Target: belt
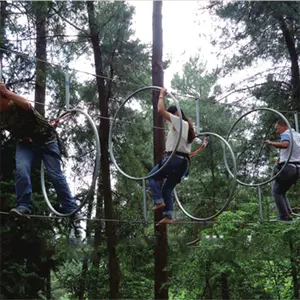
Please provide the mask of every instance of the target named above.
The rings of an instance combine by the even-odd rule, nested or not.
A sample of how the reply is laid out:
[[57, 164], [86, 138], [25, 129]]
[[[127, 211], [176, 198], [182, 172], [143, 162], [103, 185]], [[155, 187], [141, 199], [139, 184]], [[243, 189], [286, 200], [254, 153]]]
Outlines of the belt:
[[[291, 163], [291, 161], [287, 164], [291, 164], [300, 165], [300, 161], [292, 161]], [[287, 162], [280, 162], [279, 164], [280, 166], [285, 164]]]
[[[190, 158], [188, 153], [185, 153], [177, 151], [176, 150], [175, 155], [185, 157], [183, 158], [188, 158], [189, 159]], [[170, 155], [174, 152], [170, 151], [165, 153], [168, 155]]]

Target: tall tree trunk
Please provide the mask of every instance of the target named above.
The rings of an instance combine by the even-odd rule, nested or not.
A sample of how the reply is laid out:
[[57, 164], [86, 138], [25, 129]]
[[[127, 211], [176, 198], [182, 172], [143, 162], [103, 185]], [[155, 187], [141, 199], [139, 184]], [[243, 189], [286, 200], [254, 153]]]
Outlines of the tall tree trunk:
[[[48, 6], [48, 2], [40, 1], [36, 1], [38, 2], [32, 3], [32, 6], [35, 10], [36, 41], [36, 57], [43, 60], [46, 60], [46, 49], [47, 43], [46, 38], [47, 28]], [[35, 91], [35, 102], [41, 102], [42, 104], [39, 104], [35, 103], [35, 108], [43, 115], [45, 115], [45, 105], [46, 87], [46, 67], [45, 63], [40, 61], [36, 61], [36, 68]], [[43, 263], [42, 260], [41, 253], [31, 260], [27, 259], [28, 266], [34, 269], [36, 265], [40, 265], [40, 277], [42, 277], [44, 282], [44, 286], [42, 290], [46, 295], [47, 299], [51, 299], [50, 270], [50, 263]], [[47, 245], [47, 240], [44, 238], [39, 238], [36, 242], [40, 244], [40, 248], [46, 251]], [[51, 259], [47, 257], [46, 260]], [[34, 286], [35, 284], [33, 280]]]
[[287, 48], [290, 56], [291, 64], [291, 81], [292, 89], [293, 109], [297, 110], [298, 112], [300, 109], [300, 78], [299, 65], [298, 60], [299, 62], [299, 57], [296, 48], [295, 41], [287, 26], [285, 21], [283, 17], [279, 15], [278, 19], [281, 30], [284, 37]]
[[230, 299], [229, 294], [228, 277], [226, 273], [222, 272], [221, 275], [221, 291], [222, 299]]
[[[46, 52], [47, 40], [46, 42], [47, 26], [47, 21], [48, 1], [39, 1], [34, 4], [36, 7], [36, 55], [37, 59], [40, 59], [46, 61], [47, 57]], [[35, 108], [43, 115], [45, 115], [45, 108], [44, 103], [45, 105], [46, 87], [46, 65], [43, 61], [37, 60], [36, 65], [36, 69], [35, 92], [35, 101], [43, 104], [35, 103]]]
[[[5, 48], [5, 26], [7, 14], [6, 11], [7, 1], [0, 1], [0, 46], [1, 48]], [[3, 52], [4, 51], [0, 50], [0, 82], [2, 82], [3, 75], [2, 74], [2, 68]]]
[[[105, 218], [109, 219], [113, 219], [113, 212], [112, 197], [110, 175], [109, 155], [108, 148], [109, 127], [108, 112], [108, 99], [107, 95], [110, 94], [110, 91], [105, 91], [104, 79], [97, 77], [97, 86], [99, 97], [99, 104], [101, 116], [104, 117], [100, 122], [99, 131], [101, 147], [101, 178], [100, 193], [104, 198], [104, 206]], [[119, 294], [120, 274], [120, 268], [116, 252], [116, 247], [117, 241], [115, 224], [112, 222], [106, 222], [105, 227], [105, 231], [107, 239], [107, 246], [109, 258], [109, 271], [110, 299], [117, 299], [121, 296]], [[94, 60], [96, 72], [97, 75], [103, 75], [102, 64], [102, 55], [99, 36], [98, 27], [96, 23], [94, 1], [87, 1], [87, 7], [91, 39], [94, 55]], [[97, 206], [102, 203], [100, 196], [97, 202]]]
[[294, 295], [293, 299], [300, 299], [300, 286], [297, 269], [297, 263], [295, 258], [296, 254], [296, 252], [294, 248], [294, 245], [292, 240], [289, 241], [290, 253], [291, 271], [292, 280], [293, 284], [293, 289]]
[[[157, 211], [155, 214], [155, 222], [154, 226], [155, 230], [155, 234], [157, 238], [154, 254], [155, 254], [155, 299], [168, 299], [168, 288], [163, 286], [168, 280], [168, 273], [167, 269], [168, 261], [168, 252], [167, 229], [166, 225], [162, 226], [155, 226], [155, 224], [163, 217], [161, 211]], [[162, 28], [162, 1], [153, 1], [153, 21], [152, 25], [153, 31], [152, 65], [152, 82], [154, 86], [163, 86], [163, 72], [162, 61], [163, 51]], [[153, 107], [153, 122], [154, 127], [153, 131], [154, 149], [154, 164], [157, 164], [162, 158], [165, 147], [164, 131], [156, 128], [159, 127], [164, 127], [163, 118], [157, 113], [157, 107], [159, 92], [154, 90], [152, 95]]]
[[[79, 300], [83, 300], [84, 298], [86, 287], [86, 283], [87, 275], [89, 264], [89, 258], [87, 257], [85, 257], [82, 264], [82, 270], [81, 272], [79, 285], [78, 298]], [[87, 222], [86, 227], [86, 238], [88, 243], [89, 243], [91, 236], [93, 225], [91, 222]], [[93, 198], [95, 197], [91, 197], [89, 200], [88, 204], [87, 213], [87, 219], [90, 219], [92, 215], [93, 203]]]

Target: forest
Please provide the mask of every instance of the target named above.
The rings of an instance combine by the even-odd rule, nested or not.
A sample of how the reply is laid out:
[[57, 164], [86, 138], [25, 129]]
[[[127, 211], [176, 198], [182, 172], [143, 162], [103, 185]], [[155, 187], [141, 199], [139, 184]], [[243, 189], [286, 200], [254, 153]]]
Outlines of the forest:
[[[300, 299], [300, 181], [289, 190], [288, 195], [295, 216], [292, 222], [272, 222], [278, 216], [271, 190], [274, 165], [280, 150], [265, 145], [264, 140], [280, 140], [273, 126], [278, 119], [285, 118], [292, 127], [299, 131], [300, 98], [300, 1], [198, 1], [197, 22], [200, 26], [203, 18], [209, 18], [213, 24], [209, 36], [199, 32], [199, 37], [214, 48], [218, 66], [210, 69], [201, 52], [189, 58], [182, 67], [182, 72], [174, 73], [168, 90], [173, 97], [167, 97], [168, 103], [174, 105], [174, 99], [192, 121], [198, 137], [192, 145], [192, 151], [202, 148], [191, 159], [189, 175], [176, 188], [174, 224], [156, 226], [162, 215], [152, 210], [153, 204], [147, 180], [134, 180], [124, 176], [120, 170], [133, 177], [144, 178], [162, 157], [167, 127], [157, 113], [157, 89], [150, 88], [131, 94], [145, 87], [164, 86], [164, 73], [173, 61], [164, 52], [163, 1], [153, 1], [152, 24], [144, 24], [153, 30], [153, 41], [148, 45], [136, 36], [133, 27], [136, 10], [132, 1], [71, 1], [0, 1], [0, 80], [11, 90], [27, 98], [38, 111], [49, 120], [63, 120], [55, 123], [61, 146], [62, 167], [78, 204], [85, 203], [81, 209], [82, 220], [75, 222], [71, 218], [57, 216], [45, 201], [44, 188], [53, 208], [59, 211], [55, 191], [47, 173], [42, 176], [40, 161], [32, 172], [33, 208], [32, 216], [28, 220], [15, 219], [7, 213], [15, 206], [15, 163], [16, 139], [5, 131], [1, 131], [0, 176], [0, 234], [1, 240], [0, 263], [0, 299]], [[59, 119], [67, 109], [79, 109], [83, 112]], [[86, 113], [97, 127], [94, 131]], [[97, 148], [97, 135], [101, 144]]]

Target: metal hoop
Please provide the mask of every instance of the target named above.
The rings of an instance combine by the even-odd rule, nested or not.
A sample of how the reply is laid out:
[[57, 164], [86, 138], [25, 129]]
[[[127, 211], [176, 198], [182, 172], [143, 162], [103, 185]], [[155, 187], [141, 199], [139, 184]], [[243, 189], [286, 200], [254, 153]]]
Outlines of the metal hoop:
[[[220, 210], [215, 214], [209, 217], [205, 218], [198, 218], [190, 214], [185, 210], [178, 197], [176, 190], [174, 188], [174, 196], [179, 206], [185, 215], [186, 215], [192, 219], [198, 221], [203, 222], [208, 221], [213, 219], [219, 215], [226, 209], [233, 197], [234, 192], [236, 188], [237, 183], [236, 176], [237, 176], [236, 161], [234, 154], [229, 144], [224, 138], [219, 135], [215, 133], [209, 132], [202, 132], [204, 133], [200, 133], [200, 135], [211, 135], [216, 137], [220, 139], [225, 145], [228, 148], [231, 155], [233, 166], [233, 177], [231, 185], [231, 188], [229, 196], [226, 201], [226, 202]], [[223, 143], [222, 146], [224, 146]]]
[[[251, 184], [243, 182], [238, 179], [237, 180], [238, 183], [244, 186], [249, 187], [255, 187], [262, 186], [269, 183], [275, 179], [280, 175], [284, 168], [289, 162], [292, 153], [293, 147], [293, 140], [292, 129], [287, 119], [279, 112], [273, 109], [269, 108], [258, 108], [251, 110], [242, 115], [232, 126], [227, 135], [227, 139], [229, 142], [230, 136], [230, 135], [237, 124], [242, 118], [253, 112], [258, 111], [267, 111], [272, 112], [276, 114], [281, 118], [283, 119], [287, 126], [291, 137], [291, 141], [288, 154], [288, 158], [286, 162], [284, 164], [280, 171], [269, 179], [263, 182], [259, 183], [255, 183]], [[233, 175], [231, 171], [228, 166], [226, 156], [224, 151], [224, 159], [226, 168], [230, 175], [230, 176], [234, 176]]]
[[94, 169], [93, 174], [92, 183], [87, 195], [84, 200], [76, 209], [71, 212], [67, 213], [61, 213], [55, 210], [48, 198], [48, 197], [45, 185], [44, 163], [42, 161], [41, 168], [41, 185], [43, 194], [46, 202], [51, 211], [57, 215], [61, 217], [68, 217], [72, 215], [78, 211], [85, 205], [88, 200], [93, 194], [95, 188], [96, 182], [100, 168], [100, 142], [98, 133], [97, 128], [94, 122], [91, 117], [87, 113], [80, 109], [75, 108], [65, 111], [61, 116], [65, 115], [67, 113], [76, 113], [83, 114], [87, 119], [93, 130], [96, 141], [96, 156]]
[[178, 113], [178, 115], [180, 119], [180, 124], [179, 133], [176, 140], [175, 146], [171, 154], [165, 164], [160, 167], [157, 171], [150, 175], [147, 175], [143, 177], [136, 177], [129, 175], [122, 170], [117, 163], [113, 153], [113, 143], [112, 139], [113, 133], [113, 128], [115, 124], [116, 120], [116, 118], [119, 112], [124, 106], [128, 100], [129, 100], [138, 93], [142, 91], [149, 90], [161, 90], [161, 87], [155, 86], [149, 86], [141, 88], [134, 92], [125, 99], [118, 109], [111, 123], [109, 135], [109, 151], [111, 159], [117, 169], [121, 174], [130, 179], [135, 180], [144, 180], [149, 178], [155, 175], [166, 167], [172, 158], [176, 151], [178, 147], [181, 138], [182, 130], [182, 117], [181, 110], [179, 106], [178, 102], [174, 96], [170, 93], [167, 94], [172, 98], [175, 103]]

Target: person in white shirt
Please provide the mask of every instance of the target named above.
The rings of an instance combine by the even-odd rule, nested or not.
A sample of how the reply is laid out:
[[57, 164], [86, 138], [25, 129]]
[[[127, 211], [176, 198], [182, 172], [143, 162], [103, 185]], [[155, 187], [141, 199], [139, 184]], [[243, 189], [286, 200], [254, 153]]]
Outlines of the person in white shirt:
[[288, 160], [288, 156], [289, 150], [291, 146], [291, 139], [293, 139], [293, 147], [290, 159], [288, 163], [276, 179], [274, 180], [272, 188], [272, 194], [276, 204], [279, 215], [278, 220], [281, 221], [292, 221], [292, 209], [289, 201], [286, 195], [287, 191], [296, 183], [300, 176], [299, 172], [300, 168], [300, 134], [293, 129], [292, 130], [292, 138], [286, 124], [283, 120], [282, 120], [276, 122], [275, 127], [276, 131], [280, 134], [280, 142], [276, 142], [268, 140], [264, 142], [269, 145], [280, 149], [280, 156], [279, 161], [277, 166], [277, 170], [280, 170], [285, 162]]
[[[182, 119], [182, 132], [180, 141], [177, 150], [175, 154], [164, 169], [149, 179], [149, 183], [155, 205], [154, 210], [163, 209], [163, 214], [164, 218], [157, 224], [168, 224], [172, 223], [173, 207], [173, 191], [176, 185], [181, 182], [182, 177], [186, 174], [189, 164], [189, 154], [191, 151], [191, 144], [195, 137], [195, 133], [192, 122], [186, 118], [182, 110], [181, 109]], [[160, 92], [158, 104], [158, 112], [169, 124], [169, 132], [167, 136], [165, 151], [166, 155], [160, 164], [156, 165], [149, 174], [156, 172], [168, 159], [173, 150], [174, 150], [180, 127], [180, 120], [176, 106], [171, 106], [166, 111], [164, 104], [164, 98], [166, 94], [166, 89], [162, 88]], [[162, 186], [160, 183], [163, 181]]]

